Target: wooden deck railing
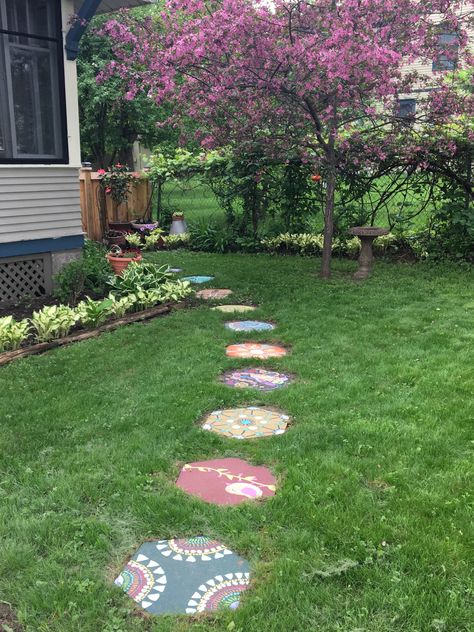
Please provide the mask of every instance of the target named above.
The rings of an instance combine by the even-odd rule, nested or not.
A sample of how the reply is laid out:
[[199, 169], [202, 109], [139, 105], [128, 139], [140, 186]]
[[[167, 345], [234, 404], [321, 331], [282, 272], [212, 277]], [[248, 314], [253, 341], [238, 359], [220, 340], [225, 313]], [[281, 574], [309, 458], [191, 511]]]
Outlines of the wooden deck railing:
[[80, 198], [83, 229], [89, 239], [100, 241], [104, 236], [109, 221], [129, 221], [144, 215], [149, 202], [151, 189], [149, 180], [145, 177], [138, 180], [131, 188], [127, 203], [117, 206], [109, 196], [105, 195], [100, 184], [100, 177], [88, 167], [83, 167], [80, 172]]

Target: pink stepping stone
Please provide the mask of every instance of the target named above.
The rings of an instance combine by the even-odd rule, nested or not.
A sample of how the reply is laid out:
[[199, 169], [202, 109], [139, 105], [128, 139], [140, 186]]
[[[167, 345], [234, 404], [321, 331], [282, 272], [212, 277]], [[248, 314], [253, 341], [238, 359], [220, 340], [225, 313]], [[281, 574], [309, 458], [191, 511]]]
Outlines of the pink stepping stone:
[[183, 467], [175, 484], [189, 494], [200, 497], [204, 501], [220, 505], [236, 505], [250, 499], [254, 500], [275, 495], [276, 480], [268, 468], [261, 466], [254, 466], [243, 460], [236, 458], [221, 459], [190, 463]]

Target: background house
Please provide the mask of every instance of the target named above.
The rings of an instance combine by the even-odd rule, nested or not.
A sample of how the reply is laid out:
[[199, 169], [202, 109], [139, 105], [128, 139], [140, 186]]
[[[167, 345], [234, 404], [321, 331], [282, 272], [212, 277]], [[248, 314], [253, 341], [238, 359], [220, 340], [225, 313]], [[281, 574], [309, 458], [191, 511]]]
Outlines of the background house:
[[[38, 296], [51, 290], [53, 276], [64, 263], [77, 256], [83, 243], [79, 190], [80, 146], [75, 57], [80, 37], [89, 19], [94, 13], [147, 4], [148, 0], [0, 0], [0, 302], [15, 301], [26, 295]], [[74, 21], [74, 15], [79, 15], [83, 19]]]

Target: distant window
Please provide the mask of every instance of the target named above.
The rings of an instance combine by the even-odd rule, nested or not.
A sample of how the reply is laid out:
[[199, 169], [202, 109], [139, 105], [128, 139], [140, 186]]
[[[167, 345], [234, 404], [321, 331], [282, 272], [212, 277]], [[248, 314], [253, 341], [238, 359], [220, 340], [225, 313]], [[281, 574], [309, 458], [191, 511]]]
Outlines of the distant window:
[[438, 52], [435, 59], [433, 60], [432, 69], [434, 71], [451, 71], [456, 69], [457, 63], [459, 44], [457, 33], [444, 31], [438, 35], [437, 48]]
[[60, 0], [0, 0], [0, 162], [66, 162], [65, 138], [65, 117]]
[[416, 113], [416, 99], [408, 98], [406, 99], [399, 99], [397, 113], [397, 117], [403, 119], [409, 119], [414, 117]]

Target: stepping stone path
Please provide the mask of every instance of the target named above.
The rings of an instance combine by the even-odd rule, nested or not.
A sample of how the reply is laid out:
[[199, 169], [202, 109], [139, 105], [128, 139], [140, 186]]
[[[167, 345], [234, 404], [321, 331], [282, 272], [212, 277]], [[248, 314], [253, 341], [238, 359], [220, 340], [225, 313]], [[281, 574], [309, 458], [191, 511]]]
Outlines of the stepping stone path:
[[[114, 582], [149, 614], [196, 614], [238, 607], [242, 594], [249, 587], [250, 571], [247, 561], [231, 551], [223, 544], [209, 537], [199, 535], [192, 538], [148, 541], [141, 545]], [[276, 481], [269, 469], [263, 466], [254, 466], [238, 458], [226, 458], [185, 464], [175, 484], [189, 494], [196, 496], [207, 502], [219, 505], [236, 505], [246, 501], [273, 496], [276, 490]], [[202, 428], [228, 438], [244, 440], [280, 435], [286, 432], [290, 418], [282, 412], [255, 406], [213, 411], [205, 419]], [[224, 383], [235, 388], [254, 388], [260, 391], [269, 391], [285, 385], [291, 380], [288, 374], [256, 368], [249, 368], [226, 372], [223, 377]], [[272, 358], [285, 356], [288, 352], [283, 346], [261, 343], [241, 343], [226, 347], [226, 356], [233, 358]], [[272, 323], [249, 320], [226, 322], [225, 327], [232, 331], [267, 331], [275, 328]], [[222, 299], [233, 293], [230, 289], [210, 289], [199, 290], [195, 296], [204, 299]], [[212, 308], [225, 313], [254, 311], [256, 307], [244, 305], [223, 305]], [[183, 279], [197, 284], [210, 282], [215, 277], [194, 275]], [[181, 268], [170, 268], [171, 273], [181, 272]]]
[[241, 305], [220, 305], [210, 308], [213, 310], [220, 311], [226, 313], [243, 313], [253, 311], [257, 309], [255, 306]]
[[235, 388], [252, 388], [261, 391], [271, 391], [282, 387], [288, 384], [292, 380], [288, 374], [256, 368], [250, 368], [248, 369], [241, 369], [228, 371], [223, 376], [223, 382], [228, 386]]
[[226, 349], [226, 356], [233, 358], [253, 358], [262, 359], [282, 357], [287, 354], [287, 350], [283, 347], [276, 345], [261, 343], [243, 343], [230, 345]]
[[275, 329], [275, 327], [272, 323], [259, 321], [249, 320], [243, 321], [230, 321], [225, 323], [225, 328], [234, 331], [239, 332], [262, 331], [267, 331]]
[[241, 408], [217, 410], [208, 415], [205, 419], [202, 428], [216, 433], [222, 436], [243, 440], [270, 436], [282, 434], [287, 430], [289, 420], [288, 416], [279, 412], [259, 407], [249, 406], [251, 407]]
[[219, 299], [225, 298], [231, 294], [232, 294], [232, 290], [228, 289], [204, 289], [196, 292], [196, 297], [201, 298], [206, 300]]
[[141, 545], [114, 582], [149, 614], [192, 614], [219, 610], [223, 607], [234, 608], [238, 606], [242, 594], [249, 586], [249, 564], [218, 541], [204, 535], [190, 538], [152, 541]]
[[201, 284], [209, 282], [215, 278], [212, 276], [206, 276], [194, 275], [192, 276], [183, 277], [183, 279], [182, 280], [191, 282], [192, 283], [197, 284]]
[[176, 484], [187, 493], [198, 497], [207, 502], [222, 505], [236, 505], [251, 499], [255, 499], [274, 496], [276, 487], [276, 480], [268, 468], [261, 466], [254, 466], [239, 458], [226, 458], [192, 463], [184, 465], [178, 478]]

